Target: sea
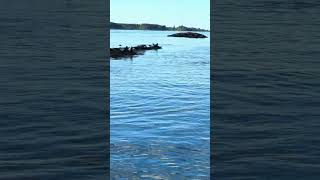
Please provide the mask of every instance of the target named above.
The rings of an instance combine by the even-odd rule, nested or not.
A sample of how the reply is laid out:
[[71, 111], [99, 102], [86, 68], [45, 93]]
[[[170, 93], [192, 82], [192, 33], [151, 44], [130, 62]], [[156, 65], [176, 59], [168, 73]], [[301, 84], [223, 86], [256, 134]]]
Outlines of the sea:
[[[207, 32], [208, 39], [170, 38], [166, 36], [175, 32], [157, 31], [111, 31], [111, 47], [158, 43], [162, 48], [131, 59], [111, 60], [110, 75], [110, 137], [111, 179], [209, 179], [210, 139], [212, 143], [211, 178], [219, 180], [278, 180], [318, 180], [320, 176], [320, 122], [320, 80], [319, 48], [320, 5], [317, 0], [253, 0], [247, 1], [219, 0], [212, 1], [212, 36]], [[22, 1], [14, 0], [1, 0], [0, 8], [0, 179], [10, 180], [75, 179], [108, 179], [108, 100], [109, 60], [106, 56], [108, 40], [106, 26], [108, 20], [107, 7], [103, 1], [85, 1], [63, 0], [59, 1], [39, 0]]]
[[204, 39], [196, 39], [169, 37], [166, 36], [175, 32], [169, 31], [120, 30], [119, 30], [110, 30], [110, 47], [129, 46], [158, 43], [163, 49], [146, 51], [144, 55], [123, 59], [111, 59], [110, 70], [110, 157], [111, 179], [209, 179], [210, 173], [210, 32], [200, 32], [209, 37]]
[[320, 48], [320, 36], [319, 32], [320, 22], [320, 1], [312, 0], [307, 1], [299, 0], [256, 0], [244, 1], [226, 0], [220, 1], [216, 0], [213, 5], [213, 55], [211, 67], [212, 117], [212, 153], [212, 178], [219, 180], [278, 180], [299, 180], [303, 179], [316, 180], [320, 178], [320, 130], [320, 66], [319, 62]]
[[0, 4], [0, 153], [0, 180], [7, 180], [82, 180], [100, 180], [108, 178], [108, 148], [107, 144], [108, 138], [108, 111], [107, 107], [108, 91], [108, 61], [106, 51], [107, 40], [106, 25], [107, 10], [104, 1], [98, 1], [92, 2], [67, 0], [63, 1], [37, 0], [24, 1], [12, 0], [2, 0]]

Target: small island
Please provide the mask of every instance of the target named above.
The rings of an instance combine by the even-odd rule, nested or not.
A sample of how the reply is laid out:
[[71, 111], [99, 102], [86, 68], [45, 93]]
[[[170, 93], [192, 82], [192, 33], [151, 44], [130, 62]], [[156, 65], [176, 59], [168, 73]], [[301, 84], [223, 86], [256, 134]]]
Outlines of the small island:
[[172, 34], [167, 36], [170, 37], [178, 37], [193, 38], [206, 38], [208, 37], [204, 35], [199, 33], [189, 32], [181, 32], [179, 33]]
[[157, 44], [159, 43], [155, 44], [149, 45], [140, 45], [132, 47], [129, 47], [127, 46], [123, 48], [110, 48], [110, 54], [111, 58], [117, 59], [124, 58], [131, 58], [134, 56], [143, 54], [145, 51], [150, 50], [157, 50], [163, 48]]

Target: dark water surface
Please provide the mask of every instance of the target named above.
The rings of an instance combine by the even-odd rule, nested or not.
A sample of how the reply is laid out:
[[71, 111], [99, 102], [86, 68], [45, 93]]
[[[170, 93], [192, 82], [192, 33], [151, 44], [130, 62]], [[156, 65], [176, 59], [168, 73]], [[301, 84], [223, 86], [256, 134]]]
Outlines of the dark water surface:
[[242, 179], [246, 180], [253, 179], [279, 179], [283, 180], [304, 179], [320, 179], [320, 130], [320, 65], [319, 61], [320, 53], [320, 2], [315, 0], [304, 1], [300, 0], [283, 1], [279, 0], [266, 1], [262, 0], [241, 1], [229, 0], [216, 0], [214, 16], [214, 40], [215, 45], [214, 60], [212, 66], [212, 82], [213, 104], [212, 108], [213, 126], [213, 149], [214, 155], [212, 160], [213, 174], [213, 179]]
[[55, 1], [43, 0], [39, 1], [35, 0], [22, 1], [12, 0], [2, 0], [0, 4], [0, 130], [0, 180], [21, 179], [25, 180], [42, 179], [106, 179], [107, 175], [106, 167], [108, 163], [106, 147], [107, 135], [107, 85], [108, 73], [106, 55], [107, 34], [105, 30], [106, 26], [107, 8], [105, 2], [77, 1], [67, 0]]
[[195, 39], [168, 37], [166, 36], [175, 32], [160, 31], [130, 31], [112, 30], [110, 37], [110, 47], [116, 47], [120, 44], [130, 46], [141, 44], [159, 43], [162, 49], [155, 51], [148, 51], [143, 55], [132, 59], [122, 60], [111, 60], [110, 75], [110, 87], [111, 139], [111, 179], [168, 179], [172, 180], [197, 179], [205, 180], [209, 179], [210, 169], [210, 120], [209, 116], [210, 78], [210, 39]]

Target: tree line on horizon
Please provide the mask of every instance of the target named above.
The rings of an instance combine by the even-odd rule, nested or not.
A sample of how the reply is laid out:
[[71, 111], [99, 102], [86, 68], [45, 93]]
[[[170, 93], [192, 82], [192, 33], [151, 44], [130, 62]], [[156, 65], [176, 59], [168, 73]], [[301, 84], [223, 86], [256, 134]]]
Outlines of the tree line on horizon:
[[148, 23], [140, 24], [132, 24], [118, 23], [110, 22], [110, 28], [113, 29], [130, 30], [151, 30], [168, 31], [209, 31], [204, 29], [198, 28], [181, 26], [175, 27], [168, 27], [164, 25], [152, 24], [146, 24]]

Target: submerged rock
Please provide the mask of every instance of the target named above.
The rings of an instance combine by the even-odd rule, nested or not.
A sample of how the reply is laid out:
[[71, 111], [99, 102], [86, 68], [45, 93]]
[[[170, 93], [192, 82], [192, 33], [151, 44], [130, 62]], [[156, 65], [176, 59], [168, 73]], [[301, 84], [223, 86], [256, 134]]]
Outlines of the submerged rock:
[[144, 53], [147, 50], [157, 50], [162, 48], [158, 44], [146, 45], [140, 45], [132, 47], [125, 46], [127, 47], [123, 48], [110, 48], [110, 54], [111, 58], [131, 58], [136, 55], [140, 55]]
[[206, 38], [208, 37], [204, 35], [199, 33], [191, 32], [179, 32], [181, 33], [177, 33], [170, 35], [167, 36], [170, 37], [178, 37], [193, 38]]

